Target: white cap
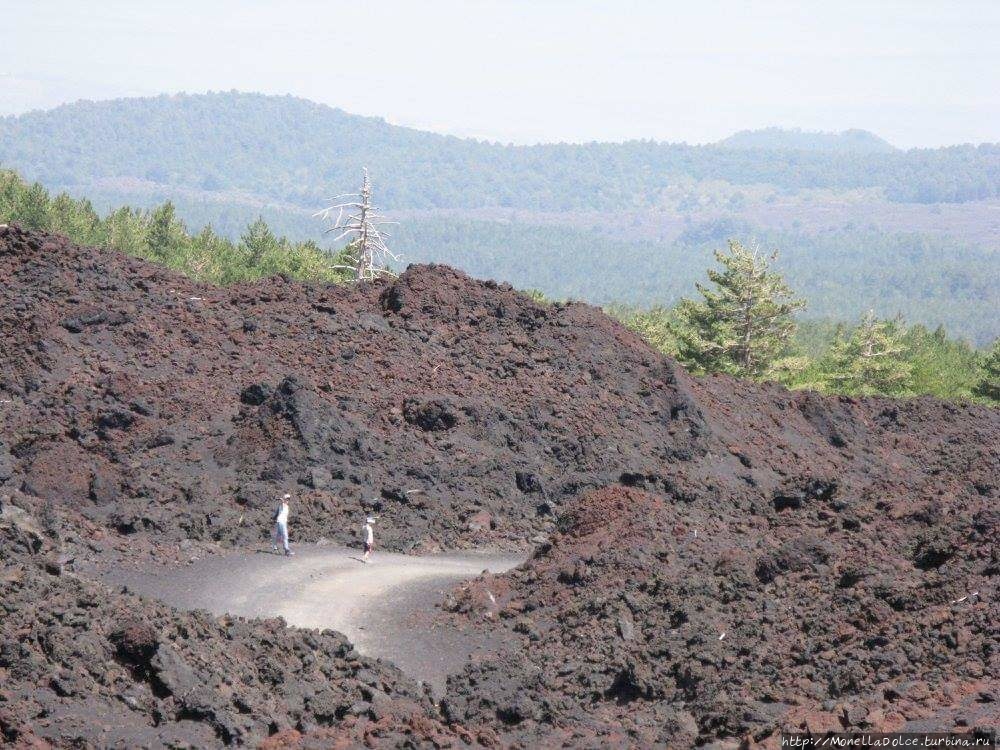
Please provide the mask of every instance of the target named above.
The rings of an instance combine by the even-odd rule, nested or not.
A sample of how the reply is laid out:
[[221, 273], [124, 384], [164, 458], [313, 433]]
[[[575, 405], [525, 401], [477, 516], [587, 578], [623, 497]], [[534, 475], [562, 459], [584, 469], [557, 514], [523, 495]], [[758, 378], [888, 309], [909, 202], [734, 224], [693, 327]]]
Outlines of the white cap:
[[372, 516], [369, 515], [366, 519], [366, 523], [370, 524], [375, 522], [376, 521], [376, 517]]
[[285, 493], [281, 498], [285, 500], [290, 499], [291, 495], [289, 493]]

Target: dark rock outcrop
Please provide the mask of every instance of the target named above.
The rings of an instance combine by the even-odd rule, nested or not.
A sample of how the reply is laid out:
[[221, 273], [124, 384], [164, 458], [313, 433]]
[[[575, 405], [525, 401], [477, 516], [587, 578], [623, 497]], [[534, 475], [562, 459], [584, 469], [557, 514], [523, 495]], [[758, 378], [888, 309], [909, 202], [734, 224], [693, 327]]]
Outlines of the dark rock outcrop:
[[[1000, 652], [996, 649], [1000, 412], [971, 404], [826, 397], [718, 376], [695, 379], [599, 311], [583, 304], [538, 305], [504, 284], [475, 281], [446, 266], [413, 266], [395, 280], [352, 286], [309, 285], [278, 278], [222, 289], [205, 287], [142, 261], [12, 227], [0, 227], [0, 739], [13, 745], [212, 745], [270, 743], [274, 746], [468, 744], [678, 746], [712, 742], [774, 742], [780, 728], [944, 728], [995, 725]], [[352, 543], [363, 511], [391, 514], [379, 541], [390, 549], [538, 545], [530, 563], [504, 577], [484, 577], [449, 597], [445, 617], [492, 633], [500, 644], [450, 680], [443, 714], [394, 669], [359, 658], [337, 634], [292, 632], [279, 623], [232, 621], [179, 613], [90, 582], [86, 566], [128, 563], [149, 554], [182, 562], [191, 551], [265, 542], [275, 495], [296, 492], [295, 538]]]

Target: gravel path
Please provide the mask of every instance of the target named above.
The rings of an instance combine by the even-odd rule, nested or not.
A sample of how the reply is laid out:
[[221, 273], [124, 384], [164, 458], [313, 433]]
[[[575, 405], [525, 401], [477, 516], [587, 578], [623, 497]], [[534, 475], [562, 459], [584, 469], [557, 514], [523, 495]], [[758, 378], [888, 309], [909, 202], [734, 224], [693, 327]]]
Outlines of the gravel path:
[[205, 609], [214, 613], [263, 618], [281, 616], [292, 626], [321, 629], [328, 628], [344, 633], [361, 653], [391, 661], [412, 677], [431, 686], [436, 695], [442, 695], [447, 675], [459, 670], [475, 650], [485, 645], [481, 638], [433, 623], [434, 608], [449, 587], [484, 571], [502, 572], [522, 563], [524, 556], [473, 552], [415, 556], [377, 551], [366, 565], [357, 550], [329, 546], [297, 545], [295, 557], [263, 553], [238, 553], [208, 557], [182, 567], [163, 567], [135, 573], [111, 573], [106, 580], [185, 609]]

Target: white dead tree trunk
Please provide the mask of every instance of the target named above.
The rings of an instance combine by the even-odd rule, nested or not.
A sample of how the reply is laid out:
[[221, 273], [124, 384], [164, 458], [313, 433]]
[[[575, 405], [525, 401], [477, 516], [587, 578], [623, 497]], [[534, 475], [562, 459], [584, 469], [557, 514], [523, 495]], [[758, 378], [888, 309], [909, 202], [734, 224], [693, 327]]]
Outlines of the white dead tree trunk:
[[371, 200], [372, 192], [367, 168], [363, 169], [363, 184], [360, 194], [345, 194], [334, 197], [331, 201], [340, 201], [313, 215], [328, 221], [336, 210], [337, 218], [326, 232], [336, 234], [333, 240], [335, 244], [346, 238], [350, 241], [340, 259], [348, 261], [333, 267], [350, 272], [356, 280], [371, 280], [380, 275], [396, 276], [388, 267], [390, 261], [400, 262], [401, 258], [388, 249], [384, 238], [391, 236], [380, 228], [386, 225], [397, 223], [384, 220]]

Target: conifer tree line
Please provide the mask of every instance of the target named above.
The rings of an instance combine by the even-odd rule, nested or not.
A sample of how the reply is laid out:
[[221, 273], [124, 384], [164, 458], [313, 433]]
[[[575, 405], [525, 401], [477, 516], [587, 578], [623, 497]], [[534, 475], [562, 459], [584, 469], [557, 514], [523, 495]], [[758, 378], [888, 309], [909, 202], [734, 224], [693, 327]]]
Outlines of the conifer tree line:
[[724, 373], [760, 380], [774, 380], [792, 388], [806, 388], [839, 394], [909, 396], [924, 394], [1000, 403], [1000, 339], [987, 354], [979, 352], [966, 342], [949, 338], [942, 327], [932, 332], [920, 325], [907, 326], [900, 318], [881, 320], [870, 311], [855, 325], [798, 322], [793, 314], [805, 307], [773, 267], [777, 253], [763, 254], [759, 248], [732, 240], [727, 251], [714, 253], [720, 269], [708, 269], [709, 284], [696, 284], [700, 299], [684, 299], [673, 308], [635, 309], [613, 308], [608, 311], [662, 352], [673, 356], [695, 373]]
[[193, 235], [177, 215], [174, 205], [169, 201], [146, 212], [123, 206], [101, 218], [87, 199], [76, 200], [64, 193], [53, 197], [39, 184], [26, 184], [14, 171], [0, 170], [0, 223], [18, 222], [23, 227], [62, 233], [79, 244], [109, 247], [126, 254], [151, 260], [179, 271], [197, 280], [215, 284], [228, 284], [282, 274], [305, 280], [337, 282], [345, 279], [345, 274], [333, 267], [330, 255], [315, 242], [293, 242], [275, 235], [260, 217], [248, 226], [238, 241], [234, 242], [215, 233], [210, 226]]
[[[907, 326], [901, 319], [880, 320], [871, 312], [856, 324], [799, 321], [794, 314], [806, 308], [776, 269], [777, 255], [733, 240], [726, 251], [715, 252], [719, 268], [708, 270], [708, 283], [697, 284], [698, 299], [683, 299], [677, 306], [640, 310], [620, 307], [607, 309], [657, 349], [676, 358], [695, 373], [724, 373], [761, 380], [774, 380], [792, 388], [809, 388], [831, 393], [906, 396], [923, 394], [1000, 403], [1000, 339], [986, 352], [980, 352], [964, 341], [949, 338], [941, 327], [932, 332], [920, 325]], [[342, 283], [352, 277], [343, 270], [349, 247], [335, 257], [312, 241], [296, 242], [275, 235], [260, 217], [249, 225], [236, 243], [216, 234], [209, 226], [192, 235], [169, 201], [149, 211], [120, 207], [102, 218], [88, 201], [63, 194], [53, 197], [38, 183], [27, 185], [15, 172], [0, 170], [0, 222], [61, 233], [80, 244], [103, 246], [168, 266], [202, 282], [227, 284], [283, 274], [300, 280]], [[528, 295], [541, 302], [545, 296], [533, 289]]]

